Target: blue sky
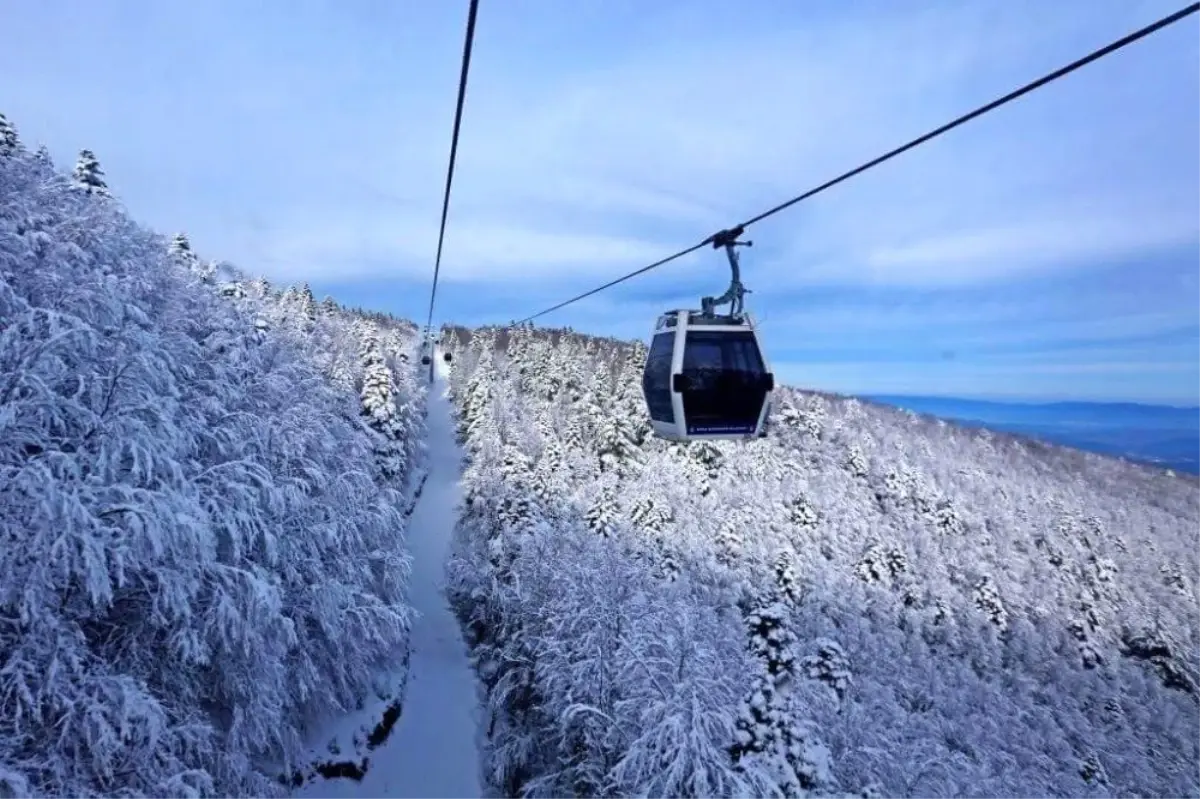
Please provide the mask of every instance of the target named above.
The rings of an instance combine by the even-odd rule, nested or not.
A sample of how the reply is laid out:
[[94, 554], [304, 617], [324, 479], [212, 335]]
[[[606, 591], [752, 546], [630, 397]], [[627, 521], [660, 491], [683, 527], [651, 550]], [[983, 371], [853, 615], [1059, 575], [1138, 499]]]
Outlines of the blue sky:
[[[435, 322], [507, 323], [659, 258], [809, 187], [1182, 5], [1124, 0], [875, 0], [858, 3], [781, 0], [482, 0]], [[1200, 39], [1195, 17], [751, 229], [743, 274], [777, 374], [790, 383], [853, 393], [909, 393], [988, 397], [1200, 402]], [[226, 259], [279, 283], [308, 280], [316, 293], [424, 320], [467, 3], [390, 0], [206, 0], [197, 4], [146, 0], [6, 0], [0, 34], [0, 105], [31, 147], [44, 142], [64, 168], [82, 146], [95, 150], [114, 190], [135, 216], [160, 232], [187, 231], [203, 257]], [[726, 286], [722, 256], [707, 250], [539, 321], [628, 338], [644, 336], [663, 307], [690, 307]]]

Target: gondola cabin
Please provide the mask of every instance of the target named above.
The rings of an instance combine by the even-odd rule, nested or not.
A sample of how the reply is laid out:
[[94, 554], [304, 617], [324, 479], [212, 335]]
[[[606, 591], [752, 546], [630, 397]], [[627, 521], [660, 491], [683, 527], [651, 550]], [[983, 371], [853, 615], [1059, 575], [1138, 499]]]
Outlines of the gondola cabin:
[[451, 363], [452, 359], [452, 353], [446, 350], [443, 354], [443, 359], [445, 363]]
[[643, 373], [643, 389], [654, 434], [675, 441], [754, 438], [763, 434], [774, 382], [750, 316], [717, 316], [696, 311], [678, 310], [665, 313], [658, 319]]

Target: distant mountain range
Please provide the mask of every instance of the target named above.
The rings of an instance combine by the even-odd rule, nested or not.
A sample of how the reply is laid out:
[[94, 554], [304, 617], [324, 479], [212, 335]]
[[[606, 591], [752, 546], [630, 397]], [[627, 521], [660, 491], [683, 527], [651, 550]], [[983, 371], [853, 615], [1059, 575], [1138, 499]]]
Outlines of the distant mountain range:
[[1130, 403], [1081, 402], [1077, 401], [1040, 403], [989, 401], [927, 396], [865, 395], [864, 399], [980, 427], [1021, 434], [1076, 448], [1152, 464], [1179, 471], [1200, 474], [1200, 406], [1185, 407]]

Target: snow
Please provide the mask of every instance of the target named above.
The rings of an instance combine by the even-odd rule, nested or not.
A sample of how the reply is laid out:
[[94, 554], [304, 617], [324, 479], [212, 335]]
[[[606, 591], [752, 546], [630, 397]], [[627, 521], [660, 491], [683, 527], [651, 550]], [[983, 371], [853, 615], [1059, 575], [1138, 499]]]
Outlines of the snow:
[[[413, 374], [414, 329], [387, 317], [312, 306], [302, 291], [279, 295], [265, 282], [222, 267], [221, 275], [243, 285], [226, 298], [208, 273], [211, 261], [170, 252], [170, 240], [136, 226], [112, 196], [78, 189], [46, 160], [31, 155], [0, 129], [0, 503], [0, 796], [275, 796], [304, 774], [303, 746], [320, 719], [341, 717], [375, 692], [400, 697], [396, 688], [379, 689], [380, 672], [403, 667], [411, 633], [404, 479], [423, 463], [425, 386]], [[394, 414], [363, 417], [361, 343], [368, 332], [377, 336], [392, 379], [373, 382], [370, 398], [388, 393]], [[401, 476], [386, 474], [378, 455], [401, 456], [387, 466]], [[388, 435], [404, 436], [397, 450]]]
[[447, 367], [439, 356], [435, 362], [438, 374], [428, 404], [429, 473], [423, 491], [409, 521], [409, 541], [413, 562], [410, 602], [419, 615], [412, 628], [409, 671], [401, 715], [389, 738], [369, 755], [369, 765], [361, 782], [348, 779], [313, 780], [293, 794], [298, 797], [477, 797], [481, 795], [479, 748], [479, 691], [458, 624], [444, 596], [444, 568], [461, 497], [459, 470], [462, 454], [457, 445], [445, 381]]
[[640, 384], [644, 348], [556, 329], [458, 328], [451, 385], [469, 459], [463, 479], [466, 498], [451, 557], [451, 596], [471, 643], [491, 713], [483, 756], [490, 789], [507, 796], [1198, 796], [1200, 674], [1195, 665], [1200, 618], [1193, 575], [1199, 574], [1197, 488], [1147, 467], [913, 417], [867, 403], [780, 387], [777, 422], [765, 440], [674, 445], [648, 436]]
[[1200, 671], [1196, 486], [1160, 471], [829, 396], [780, 388], [778, 419], [768, 439], [673, 446], [650, 437], [639, 383], [646, 349], [554, 330], [454, 330], [452, 368], [435, 356], [438, 380], [428, 392], [415, 323], [314, 298], [308, 285], [277, 291], [267, 283], [136, 227], [104, 189], [93, 153], [78, 186], [24, 149], [0, 115], [0, 568], [0, 796], [364, 796], [1127, 795], [1200, 796]]

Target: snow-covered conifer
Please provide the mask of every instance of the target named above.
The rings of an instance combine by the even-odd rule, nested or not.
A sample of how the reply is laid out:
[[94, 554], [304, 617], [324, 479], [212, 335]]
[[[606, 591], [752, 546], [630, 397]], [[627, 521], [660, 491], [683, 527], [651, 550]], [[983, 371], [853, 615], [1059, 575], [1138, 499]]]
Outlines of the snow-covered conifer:
[[198, 285], [155, 236], [133, 224], [115, 204], [83, 201], [65, 181], [47, 181], [45, 165], [28, 153], [0, 160], [0, 266], [0, 280], [0, 557], [0, 696], [6, 697], [0, 727], [0, 791], [26, 795], [272, 795], [280, 790], [272, 763], [288, 768], [301, 756], [312, 719], [332, 716], [360, 702], [407, 641], [409, 617], [402, 497], [371, 474], [372, 437], [354, 417], [356, 396], [329, 385], [301, 340], [255, 321], [272, 301], [233, 301]]
[[109, 192], [107, 185], [103, 178], [104, 174], [97, 159], [92, 151], [85, 149], [80, 152], [73, 174], [74, 184], [91, 194], [97, 194], [103, 196], [108, 196]]
[[4, 114], [0, 113], [0, 156], [5, 156], [14, 154], [17, 150], [20, 144], [16, 130], [12, 124], [8, 121]]
[[385, 360], [376, 334], [372, 334], [367, 341], [362, 363], [363, 379], [361, 392], [362, 412], [379, 437], [375, 449], [379, 467], [386, 479], [395, 480], [403, 477], [405, 469], [403, 429], [397, 414], [395, 386], [392, 373]]
[[[450, 380], [469, 458], [468, 497], [456, 543], [454, 592], [472, 634], [494, 712], [488, 762], [497, 790], [534, 795], [902, 795], [1148, 793], [1189, 795], [1199, 785], [1188, 769], [1200, 755], [1194, 708], [1200, 677], [1179, 654], [1199, 644], [1200, 616], [1187, 575], [1200, 568], [1192, 542], [1200, 516], [1196, 488], [1162, 473], [883, 408], [871, 402], [781, 389], [779, 429], [756, 441], [676, 444], [628, 435], [636, 460], [602, 459], [610, 431], [628, 422], [636, 359], [626, 343], [525, 326], [518, 330], [456, 328], [459, 353]], [[739, 627], [744, 606], [765, 631], [751, 638]], [[538, 519], [496, 536], [527, 507]], [[1098, 754], [1110, 783], [1098, 783], [1088, 752]], [[513, 448], [529, 458], [529, 467], [505, 467]]]
[[730, 518], [722, 521], [718, 528], [716, 542], [716, 560], [727, 567], [732, 567], [743, 559], [745, 555], [745, 541], [742, 531], [741, 519]]
[[611, 491], [603, 490], [596, 498], [588, 509], [585, 515], [589, 528], [604, 538], [612, 537], [618, 522], [618, 511], [615, 498]]

